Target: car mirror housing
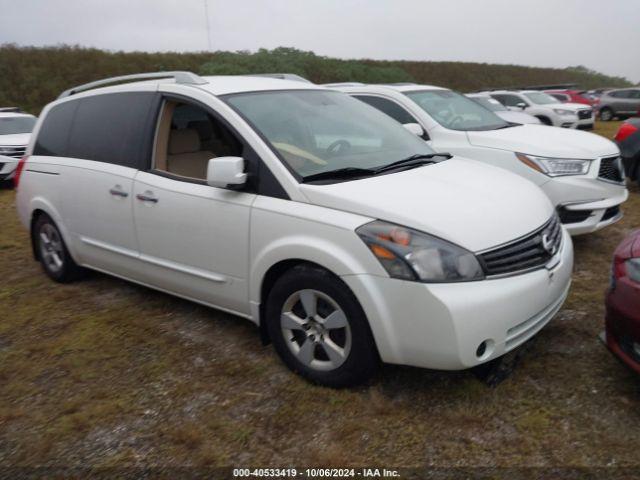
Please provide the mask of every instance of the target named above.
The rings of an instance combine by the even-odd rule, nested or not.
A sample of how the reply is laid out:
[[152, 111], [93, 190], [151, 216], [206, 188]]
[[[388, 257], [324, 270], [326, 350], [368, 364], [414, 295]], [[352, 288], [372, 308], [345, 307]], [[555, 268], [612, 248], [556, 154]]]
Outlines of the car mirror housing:
[[415, 135], [422, 138], [424, 135], [424, 130], [420, 124], [416, 123], [405, 123], [407, 124], [403, 124], [403, 127]]
[[222, 188], [243, 186], [246, 183], [247, 175], [244, 171], [245, 167], [245, 160], [241, 157], [235, 157], [230, 156], [226, 157], [221, 157], [213, 158], [208, 161], [207, 172], [207, 184], [214, 187]]
[[522, 110], [524, 110], [527, 106], [524, 102], [520, 102], [515, 105]]

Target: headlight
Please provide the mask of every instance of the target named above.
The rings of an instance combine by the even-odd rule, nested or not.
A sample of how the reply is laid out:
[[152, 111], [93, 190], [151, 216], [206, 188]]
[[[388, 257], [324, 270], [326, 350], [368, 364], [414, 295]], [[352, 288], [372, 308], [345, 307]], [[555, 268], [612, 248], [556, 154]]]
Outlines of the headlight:
[[546, 157], [541, 157], [519, 153], [516, 153], [517, 158], [526, 165], [540, 172], [552, 177], [557, 176], [576, 175], [587, 174], [592, 160], [576, 159], [550, 158]]
[[571, 115], [577, 116], [576, 112], [570, 110], [562, 109], [553, 109], [553, 111], [557, 114], [562, 116]]
[[474, 254], [456, 245], [436, 237], [405, 227], [381, 221], [373, 221], [357, 229], [356, 232], [366, 244], [392, 278], [425, 282], [454, 282], [478, 280], [485, 278], [480, 264]]
[[627, 275], [632, 281], [640, 283], [640, 258], [634, 258], [626, 261], [625, 264]]

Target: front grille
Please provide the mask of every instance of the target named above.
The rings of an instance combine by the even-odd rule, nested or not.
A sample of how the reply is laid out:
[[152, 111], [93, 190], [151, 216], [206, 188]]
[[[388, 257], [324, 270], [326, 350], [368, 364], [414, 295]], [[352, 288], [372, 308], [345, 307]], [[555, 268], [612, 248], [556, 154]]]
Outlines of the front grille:
[[586, 109], [582, 110], [579, 110], [578, 113], [578, 118], [581, 120], [590, 119], [593, 111], [590, 109]]
[[0, 155], [16, 158], [22, 158], [25, 154], [26, 150], [26, 146], [4, 146], [0, 145]]
[[562, 230], [559, 218], [555, 214], [544, 226], [520, 239], [478, 255], [478, 257], [487, 276], [512, 274], [541, 267], [547, 264], [560, 249], [562, 238]]
[[604, 214], [601, 221], [604, 221], [615, 217], [620, 214], [620, 208], [619, 206], [615, 206], [607, 209]]
[[559, 207], [558, 212], [560, 220], [563, 224], [567, 224], [580, 223], [584, 221], [589, 218], [592, 214], [592, 210], [570, 210], [565, 207]]
[[604, 158], [601, 161], [599, 170], [598, 177], [605, 180], [621, 183], [624, 181], [624, 172], [622, 162], [620, 156]]

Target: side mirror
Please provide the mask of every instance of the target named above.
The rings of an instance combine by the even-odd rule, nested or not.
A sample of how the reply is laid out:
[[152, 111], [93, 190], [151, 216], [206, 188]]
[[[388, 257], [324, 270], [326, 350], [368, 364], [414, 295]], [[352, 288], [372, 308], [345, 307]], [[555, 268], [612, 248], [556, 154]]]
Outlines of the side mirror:
[[207, 173], [207, 184], [214, 187], [225, 188], [229, 186], [240, 186], [246, 184], [247, 174], [244, 173], [245, 163], [243, 157], [219, 157], [208, 160]]
[[522, 102], [520, 102], [515, 105], [522, 110], [526, 109], [527, 106], [526, 103]]
[[422, 138], [424, 135], [424, 130], [422, 126], [417, 123], [406, 123], [408, 124], [403, 124], [403, 127], [415, 135]]

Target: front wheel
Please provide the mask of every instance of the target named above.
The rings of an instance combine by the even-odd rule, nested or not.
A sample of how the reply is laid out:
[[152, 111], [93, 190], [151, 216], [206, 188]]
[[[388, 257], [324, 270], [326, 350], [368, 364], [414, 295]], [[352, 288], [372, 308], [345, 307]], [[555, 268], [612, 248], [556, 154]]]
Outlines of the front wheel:
[[609, 108], [605, 108], [607, 107], [601, 109], [599, 113], [600, 119], [600, 120], [605, 121], [610, 121], [612, 120], [614, 116], [613, 111]]
[[61, 234], [58, 228], [52, 219], [46, 214], [40, 214], [35, 223], [32, 232], [34, 245], [36, 248], [38, 258], [46, 274], [55, 281], [62, 283], [70, 282], [81, 277], [84, 272], [84, 270], [76, 264], [69, 253]]
[[364, 313], [356, 298], [341, 280], [328, 272], [311, 266], [298, 266], [288, 271], [276, 282], [268, 296], [266, 307], [266, 319], [269, 335], [277, 352], [285, 364], [293, 371], [315, 383], [336, 388], [362, 383], [372, 376], [379, 363], [377, 351]]

